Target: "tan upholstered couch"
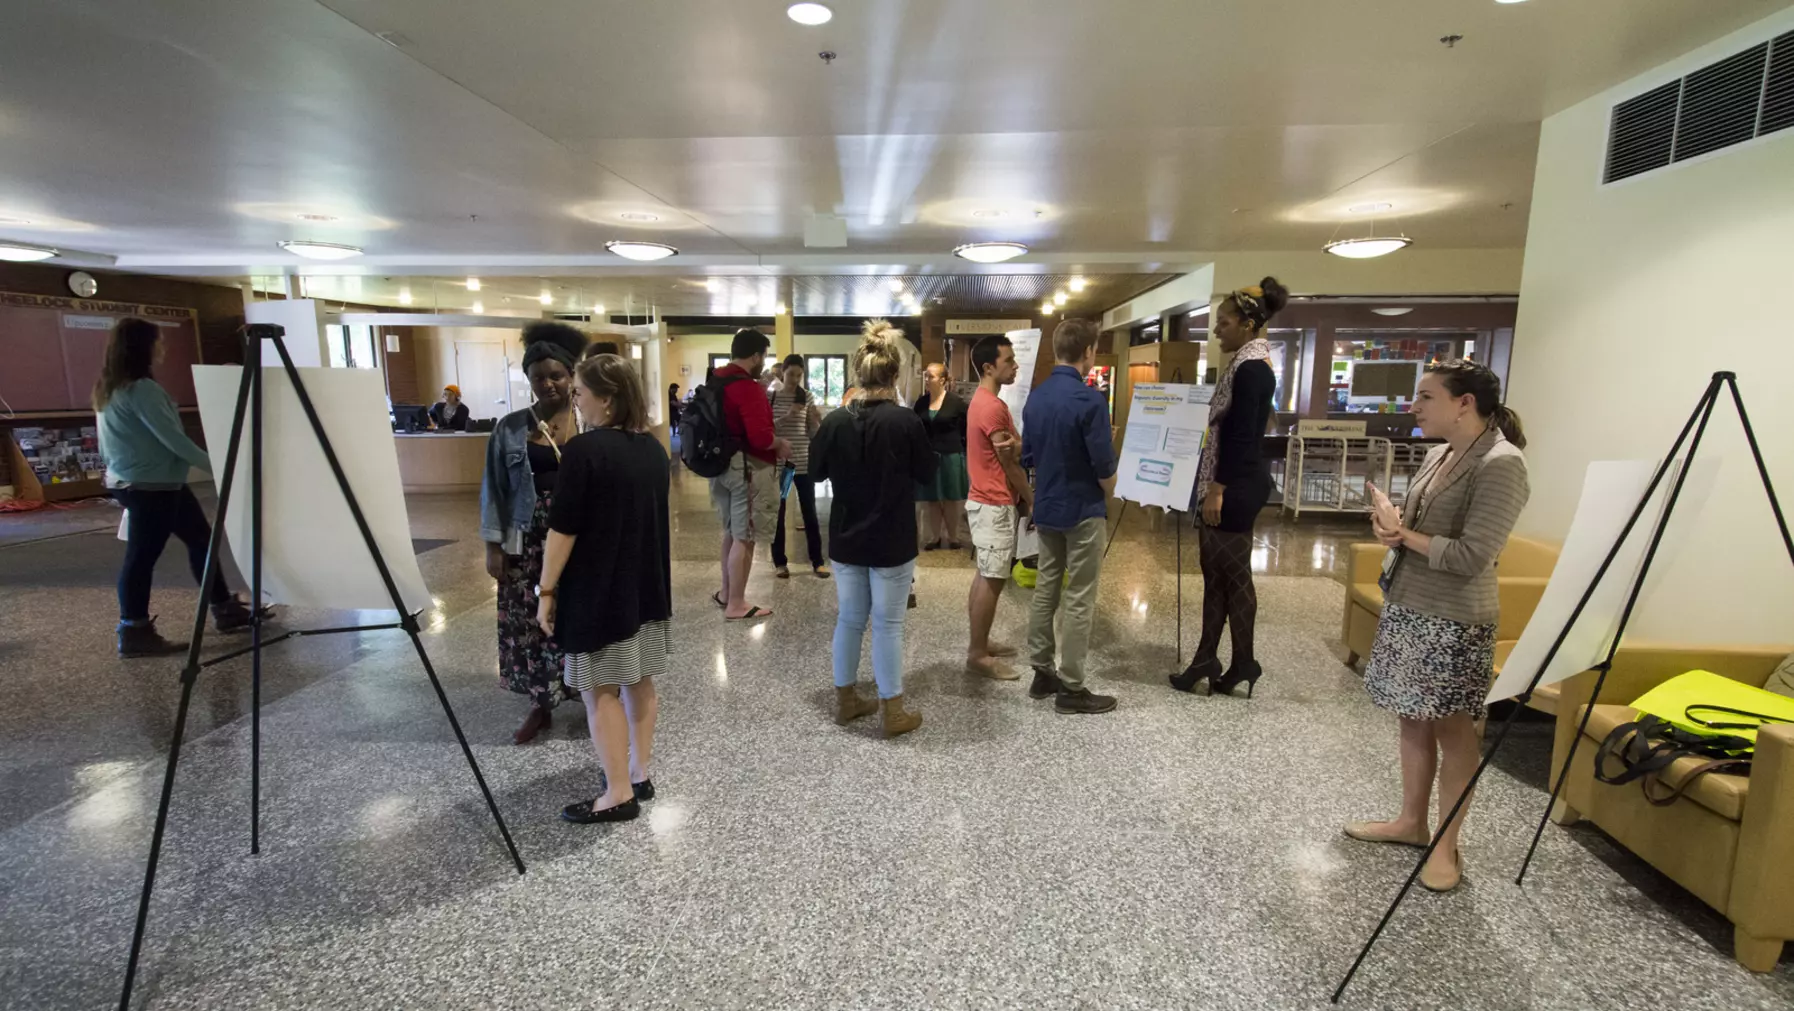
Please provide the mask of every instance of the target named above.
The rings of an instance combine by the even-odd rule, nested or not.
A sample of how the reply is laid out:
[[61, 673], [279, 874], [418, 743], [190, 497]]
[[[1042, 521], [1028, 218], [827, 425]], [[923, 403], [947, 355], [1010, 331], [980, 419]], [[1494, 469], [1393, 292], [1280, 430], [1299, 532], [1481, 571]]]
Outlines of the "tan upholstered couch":
[[[1681, 798], [1665, 808], [1650, 804], [1637, 783], [1614, 786], [1600, 783], [1592, 776], [1596, 749], [1613, 728], [1636, 718], [1636, 711], [1623, 704], [1596, 704], [1553, 819], [1565, 826], [1587, 817], [1616, 841], [1733, 921], [1736, 961], [1757, 973], [1774, 970], [1785, 942], [1794, 938], [1794, 725], [1761, 730], [1750, 776], [1705, 775]], [[1620, 650], [1602, 692], [1602, 700], [1632, 700], [1680, 673], [1699, 668], [1760, 687], [1794, 647], [1702, 648], [1626, 647]], [[1597, 678], [1590, 671], [1561, 683], [1552, 772], [1554, 783]], [[1678, 783], [1699, 760], [1687, 757], [1669, 767], [1669, 780]]]
[[[1532, 616], [1557, 561], [1558, 547], [1544, 542], [1516, 536], [1510, 538], [1497, 563], [1497, 573], [1500, 610], [1496, 659], [1498, 669]], [[1383, 603], [1383, 593], [1377, 584], [1386, 550], [1381, 544], [1351, 544], [1348, 562], [1347, 587], [1341, 637], [1348, 651], [1347, 664], [1355, 665], [1371, 652]], [[1554, 691], [1542, 690], [1534, 698], [1534, 707], [1553, 712]]]

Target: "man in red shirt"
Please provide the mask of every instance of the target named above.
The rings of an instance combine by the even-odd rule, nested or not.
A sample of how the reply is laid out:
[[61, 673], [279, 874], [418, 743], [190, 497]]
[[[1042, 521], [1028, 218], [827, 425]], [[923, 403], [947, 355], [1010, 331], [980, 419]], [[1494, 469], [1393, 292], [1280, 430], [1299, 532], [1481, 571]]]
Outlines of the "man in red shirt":
[[970, 483], [967, 513], [978, 566], [969, 595], [970, 642], [967, 657], [967, 672], [999, 680], [1015, 680], [1019, 675], [996, 659], [1017, 653], [1013, 647], [992, 646], [989, 635], [1000, 595], [1010, 576], [1016, 549], [1018, 515], [1029, 508], [1033, 493], [1018, 460], [1020, 442], [1009, 409], [998, 395], [1001, 387], [1016, 381], [1018, 368], [1010, 341], [1003, 336], [984, 337], [972, 350], [971, 361], [979, 376], [979, 387], [967, 411], [967, 466]]
[[746, 327], [735, 334], [731, 347], [731, 363], [715, 370], [712, 382], [722, 384], [725, 426], [741, 448], [723, 475], [710, 479], [711, 496], [723, 528], [721, 562], [722, 588], [712, 600], [724, 608], [726, 620], [737, 621], [771, 616], [771, 609], [746, 604], [745, 595], [757, 541], [773, 532], [778, 506], [777, 468], [790, 452], [789, 444], [775, 436], [771, 406], [760, 380], [770, 340], [758, 330]]

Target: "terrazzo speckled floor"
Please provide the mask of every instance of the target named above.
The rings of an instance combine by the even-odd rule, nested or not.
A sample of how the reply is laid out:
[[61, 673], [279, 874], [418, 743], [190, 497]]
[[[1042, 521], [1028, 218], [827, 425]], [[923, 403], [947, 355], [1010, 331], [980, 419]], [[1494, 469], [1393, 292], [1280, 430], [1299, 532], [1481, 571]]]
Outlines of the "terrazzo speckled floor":
[[[568, 707], [541, 744], [508, 746], [523, 703], [495, 688], [490, 583], [481, 575], [467, 498], [413, 499], [414, 536], [454, 541], [420, 557], [440, 606], [428, 614], [428, 645], [530, 868], [514, 874], [435, 701], [402, 638], [371, 636], [291, 643], [270, 654], [266, 680], [263, 856], [247, 856], [247, 669], [235, 665], [205, 675], [183, 764], [137, 1001], [147, 1008], [1217, 1008], [1320, 1008], [1410, 864], [1409, 854], [1342, 840], [1342, 821], [1395, 804], [1394, 731], [1334, 655], [1341, 591], [1333, 572], [1344, 530], [1269, 524], [1261, 579], [1260, 653], [1269, 672], [1252, 701], [1177, 696], [1162, 685], [1175, 668], [1173, 533], [1130, 518], [1108, 559], [1092, 666], [1097, 687], [1122, 699], [1109, 717], [1058, 717], [1017, 683], [970, 680], [961, 672], [967, 561], [944, 553], [925, 556], [906, 646], [910, 695], [928, 722], [895, 743], [827, 719], [833, 586], [806, 576], [775, 582], [762, 557], [751, 595], [779, 612], [759, 627], [725, 626], [709, 604], [716, 528], [695, 482], [682, 482], [676, 507], [677, 674], [666, 679], [654, 777], [661, 793], [640, 822], [613, 828], [568, 827], [554, 813], [597, 785], [582, 718]], [[115, 539], [94, 533], [0, 550], [1, 659], [9, 701], [0, 720], [0, 1008], [102, 1008], [115, 1003], [176, 693], [174, 663], [119, 663], [108, 654]], [[1415, 895], [1360, 976], [1345, 1006], [1405, 1009], [1778, 1008], [1794, 1003], [1794, 964], [1754, 977], [1731, 962], [1725, 922], [1590, 829], [1551, 830], [1525, 890], [1509, 883], [1539, 809], [1548, 726], [1524, 724], [1483, 789], [1465, 844], [1469, 883], [1453, 896]], [[180, 616], [193, 602], [178, 565], [164, 565], [157, 609]], [[998, 630], [1019, 641], [1025, 596], [1011, 591]], [[1185, 582], [1186, 649], [1199, 613], [1194, 577]], [[298, 627], [346, 617], [306, 612], [285, 617]]]

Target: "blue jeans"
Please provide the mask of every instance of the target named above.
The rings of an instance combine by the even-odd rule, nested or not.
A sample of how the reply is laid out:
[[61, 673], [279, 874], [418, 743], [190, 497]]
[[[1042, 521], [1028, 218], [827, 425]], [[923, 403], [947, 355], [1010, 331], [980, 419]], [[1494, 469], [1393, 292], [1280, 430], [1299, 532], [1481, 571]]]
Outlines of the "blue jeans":
[[845, 564], [838, 561], [833, 562], [838, 602], [838, 617], [833, 640], [834, 683], [838, 688], [855, 686], [864, 634], [870, 621], [874, 635], [871, 650], [874, 675], [880, 698], [887, 699], [902, 695], [902, 633], [915, 563], [914, 559], [896, 567], [874, 568]]

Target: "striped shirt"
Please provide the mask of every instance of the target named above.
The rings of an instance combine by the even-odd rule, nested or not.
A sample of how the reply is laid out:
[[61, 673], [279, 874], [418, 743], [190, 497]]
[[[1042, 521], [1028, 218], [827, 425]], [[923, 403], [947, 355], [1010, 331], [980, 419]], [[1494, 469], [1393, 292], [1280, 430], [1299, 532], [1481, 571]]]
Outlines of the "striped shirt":
[[[776, 436], [787, 440], [792, 447], [791, 462], [800, 474], [807, 475], [809, 471], [809, 453], [810, 445], [809, 410], [795, 411], [797, 388], [782, 386], [770, 395]], [[815, 397], [806, 392], [805, 404], [811, 406], [815, 405]]]

